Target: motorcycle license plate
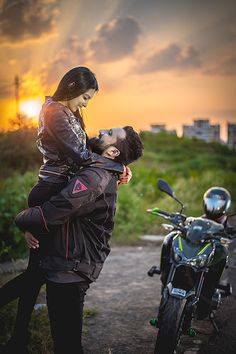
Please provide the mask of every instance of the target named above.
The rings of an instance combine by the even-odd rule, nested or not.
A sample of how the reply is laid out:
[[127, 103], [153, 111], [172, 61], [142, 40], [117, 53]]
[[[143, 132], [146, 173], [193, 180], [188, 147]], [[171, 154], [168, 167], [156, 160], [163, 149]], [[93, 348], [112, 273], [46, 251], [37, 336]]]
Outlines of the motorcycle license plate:
[[185, 297], [186, 293], [186, 291], [182, 289], [178, 288], [172, 288], [171, 294], [172, 293], [174, 295], [179, 295], [177, 296]]

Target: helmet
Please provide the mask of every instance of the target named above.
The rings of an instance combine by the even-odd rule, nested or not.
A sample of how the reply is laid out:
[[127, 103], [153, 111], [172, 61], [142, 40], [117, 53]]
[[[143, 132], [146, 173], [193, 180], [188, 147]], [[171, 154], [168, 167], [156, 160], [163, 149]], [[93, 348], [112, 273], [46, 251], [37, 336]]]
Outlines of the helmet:
[[229, 192], [225, 189], [221, 187], [212, 187], [205, 192], [203, 199], [204, 208], [206, 216], [211, 219], [216, 220], [223, 216], [228, 210], [230, 206], [231, 202], [231, 197]]

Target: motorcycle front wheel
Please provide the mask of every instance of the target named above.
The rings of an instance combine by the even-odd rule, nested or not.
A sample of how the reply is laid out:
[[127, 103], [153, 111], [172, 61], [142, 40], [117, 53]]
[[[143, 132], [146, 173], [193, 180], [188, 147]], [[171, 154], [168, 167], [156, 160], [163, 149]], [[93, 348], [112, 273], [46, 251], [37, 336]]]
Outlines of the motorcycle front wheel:
[[180, 299], [169, 296], [164, 308], [161, 313], [160, 326], [157, 337], [154, 354], [171, 354], [175, 353], [175, 351], [179, 342], [180, 337], [184, 320], [185, 313], [185, 309], [186, 299]]

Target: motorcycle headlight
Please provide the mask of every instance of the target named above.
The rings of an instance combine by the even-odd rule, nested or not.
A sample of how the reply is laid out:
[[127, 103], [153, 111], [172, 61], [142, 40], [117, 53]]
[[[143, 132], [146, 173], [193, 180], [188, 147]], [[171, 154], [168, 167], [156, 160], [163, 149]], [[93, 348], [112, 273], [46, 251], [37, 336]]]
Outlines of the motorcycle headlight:
[[197, 265], [197, 258], [193, 258], [189, 260], [188, 259], [187, 264], [188, 264], [194, 267], [198, 266]]
[[189, 259], [187, 263], [192, 266], [195, 267], [200, 267], [200, 268], [205, 266], [207, 264], [208, 258], [205, 254], [203, 255], [199, 255], [196, 257]]
[[178, 262], [182, 260], [182, 255], [180, 249], [176, 247], [174, 247], [173, 257], [176, 262]]

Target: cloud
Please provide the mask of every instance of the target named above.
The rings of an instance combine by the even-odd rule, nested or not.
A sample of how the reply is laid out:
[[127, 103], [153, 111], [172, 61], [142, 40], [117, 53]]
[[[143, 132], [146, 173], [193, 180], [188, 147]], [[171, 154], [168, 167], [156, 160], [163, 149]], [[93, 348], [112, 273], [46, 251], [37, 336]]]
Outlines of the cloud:
[[85, 65], [86, 56], [84, 48], [81, 45], [78, 37], [74, 36], [70, 38], [69, 37], [67, 47], [62, 49], [58, 51], [54, 57], [48, 62], [43, 65], [42, 70], [40, 74], [43, 86], [47, 88], [53, 84], [58, 83], [64, 74], [73, 67]]
[[199, 54], [193, 46], [183, 47], [179, 45], [175, 44], [170, 44], [169, 46], [153, 54], [148, 57], [141, 63], [135, 68], [144, 73], [153, 72], [157, 71], [178, 70], [184, 70], [195, 69], [201, 67], [202, 63]]
[[232, 56], [225, 59], [225, 60], [213, 67], [205, 71], [204, 70], [204, 74], [209, 75], [231, 76], [235, 76], [236, 74], [236, 56]]
[[92, 54], [93, 59], [97, 60], [108, 61], [112, 61], [120, 59], [132, 53], [138, 40], [139, 36], [141, 32], [140, 26], [136, 20], [130, 17], [115, 19], [109, 22], [103, 24], [98, 27], [96, 32], [95, 38], [89, 42], [89, 48]]
[[[227, 42], [231, 44], [235, 44], [236, 42], [236, 28], [230, 28], [230, 29], [224, 32], [222, 37], [223, 37], [224, 42]], [[234, 18], [235, 20], [235, 17]]]
[[58, 1], [54, 0], [2, 0], [0, 4], [0, 39], [5, 42], [12, 43], [17, 43], [18, 41], [40, 38], [43, 34], [55, 32], [55, 19], [59, 11], [58, 6]]
[[[51, 89], [52, 85], [57, 84], [65, 73], [72, 68], [78, 66], [87, 66], [86, 61], [86, 55], [84, 47], [81, 45], [81, 41], [75, 35], [67, 39], [66, 46], [62, 45], [62, 47], [51, 57], [47, 61], [43, 60], [41, 66], [34, 69], [31, 68], [29, 63], [23, 66], [20, 75], [21, 79], [20, 86], [20, 92], [22, 96], [36, 95], [42, 92], [46, 93]], [[13, 81], [11, 82], [0, 78], [0, 86], [1, 98], [6, 98], [12, 96], [14, 93], [14, 88]], [[13, 66], [16, 62], [16, 59], [11, 59], [9, 65], [11, 62]]]

